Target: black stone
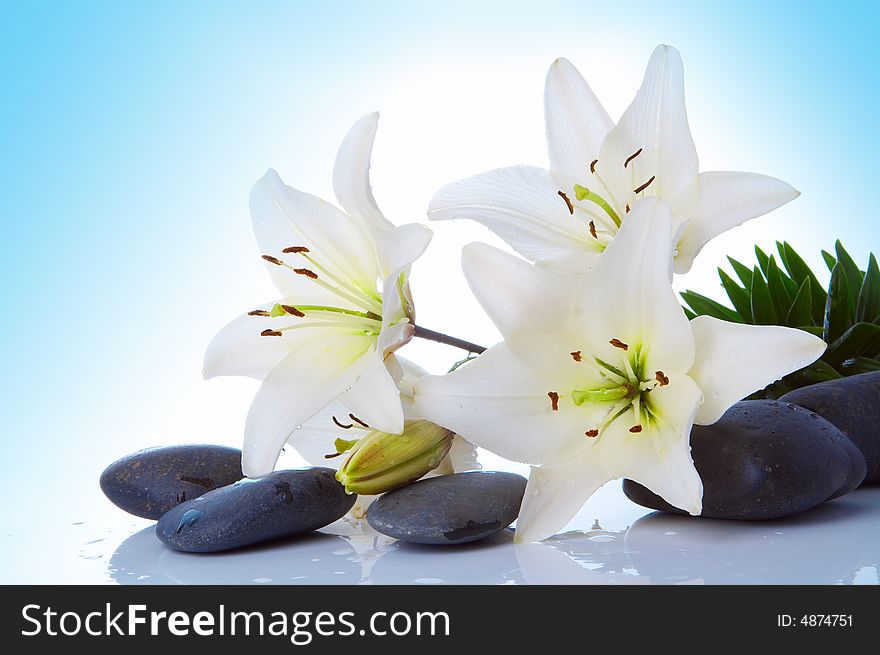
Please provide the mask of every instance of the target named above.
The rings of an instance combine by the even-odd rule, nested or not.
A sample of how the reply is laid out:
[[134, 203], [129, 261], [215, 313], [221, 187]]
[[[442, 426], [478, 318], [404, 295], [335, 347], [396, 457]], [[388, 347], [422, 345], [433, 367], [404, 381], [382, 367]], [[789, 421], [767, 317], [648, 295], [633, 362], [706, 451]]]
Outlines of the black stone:
[[521, 476], [512, 473], [474, 471], [425, 479], [384, 494], [368, 508], [367, 522], [379, 532], [406, 542], [435, 545], [462, 544], [485, 538], [502, 530], [516, 519], [521, 505], [527, 480]]
[[793, 403], [813, 411], [827, 419], [841, 430], [859, 447], [867, 461], [867, 474], [864, 483], [880, 483], [880, 370], [820, 383], [795, 390], [784, 395], [780, 400]]
[[156, 534], [163, 543], [176, 550], [201, 553], [225, 551], [282, 537], [290, 536], [318, 529], [340, 518], [353, 506], [357, 496], [346, 494], [344, 488], [335, 478], [335, 471], [328, 468], [305, 468], [275, 472], [261, 479], [245, 480], [210, 492], [173, 508], [160, 519], [156, 527]]
[[[730, 408], [718, 422], [709, 426], [694, 426], [691, 436], [692, 458], [704, 484], [702, 517], [748, 520], [774, 519], [796, 514], [852, 491], [863, 481], [866, 472], [865, 461], [857, 447], [835, 426], [815, 413], [794, 404], [776, 401], [741, 401]], [[629, 499], [648, 508], [685, 514], [633, 480], [624, 480], [623, 489]]]
[[214, 489], [228, 485], [242, 478], [240, 450], [216, 445], [179, 445], [146, 449], [123, 457], [106, 468], [100, 478], [101, 489], [110, 501], [127, 512], [148, 519], [158, 519], [171, 508]]

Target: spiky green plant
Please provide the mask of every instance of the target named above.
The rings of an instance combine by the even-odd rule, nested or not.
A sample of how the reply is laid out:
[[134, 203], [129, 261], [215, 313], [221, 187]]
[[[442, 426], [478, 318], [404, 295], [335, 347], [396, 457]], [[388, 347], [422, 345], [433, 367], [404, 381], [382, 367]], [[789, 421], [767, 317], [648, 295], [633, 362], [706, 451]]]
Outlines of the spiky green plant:
[[728, 256], [736, 280], [719, 266], [718, 274], [732, 306], [728, 307], [696, 292], [688, 290], [680, 294], [687, 304], [685, 311], [691, 319], [701, 314], [735, 322], [759, 325], [782, 325], [801, 329], [822, 337], [829, 346], [820, 360], [789, 375], [750, 397], [774, 399], [794, 389], [819, 382], [880, 369], [880, 270], [874, 253], [870, 255], [867, 271], [861, 271], [839, 241], [835, 245], [836, 256], [822, 250], [822, 255], [831, 274], [828, 290], [823, 288], [816, 276], [787, 242], [776, 242], [779, 259], [755, 246], [757, 265], [751, 268]]

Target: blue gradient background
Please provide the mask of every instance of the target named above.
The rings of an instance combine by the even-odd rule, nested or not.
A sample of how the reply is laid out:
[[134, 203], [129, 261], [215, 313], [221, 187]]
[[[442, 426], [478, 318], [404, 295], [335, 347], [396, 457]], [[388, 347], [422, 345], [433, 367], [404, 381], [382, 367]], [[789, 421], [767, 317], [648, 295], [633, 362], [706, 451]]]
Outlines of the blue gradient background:
[[[683, 285], [718, 297], [715, 268], [729, 252], [751, 263], [750, 244], [786, 238], [823, 271], [818, 253], [840, 236], [861, 265], [878, 246], [875, 204], [880, 7], [874, 2], [799, 3], [607, 2], [446, 2], [76, 3], [4, 2], [0, 11], [0, 214], [3, 222], [0, 263], [0, 432], [3, 472], [11, 482], [47, 473], [65, 494], [85, 485], [92, 492], [100, 469], [118, 455], [152, 444], [199, 440], [236, 444], [255, 385], [246, 380], [201, 381], [201, 357], [211, 336], [226, 320], [274, 296], [253, 244], [247, 207], [248, 187], [271, 165], [292, 185], [331, 199], [330, 170], [337, 145], [354, 119], [371, 110], [383, 112], [373, 163], [375, 195], [388, 216], [397, 222], [422, 221], [431, 193], [445, 182], [500, 165], [546, 163], [542, 116], [543, 76], [554, 57], [565, 56], [577, 65], [615, 118], [632, 98], [654, 45], [669, 42], [684, 54], [689, 116], [703, 169], [751, 170], [782, 177], [803, 191], [800, 200], [713, 242]], [[472, 239], [496, 240], [475, 225], [440, 223], [430, 254], [416, 266], [414, 285], [421, 323], [477, 341], [492, 342], [496, 334], [466, 290], [458, 267], [458, 248]], [[406, 352], [435, 370], [443, 370], [458, 353], [419, 343]], [[27, 522], [35, 511], [27, 500], [4, 495], [4, 513]]]

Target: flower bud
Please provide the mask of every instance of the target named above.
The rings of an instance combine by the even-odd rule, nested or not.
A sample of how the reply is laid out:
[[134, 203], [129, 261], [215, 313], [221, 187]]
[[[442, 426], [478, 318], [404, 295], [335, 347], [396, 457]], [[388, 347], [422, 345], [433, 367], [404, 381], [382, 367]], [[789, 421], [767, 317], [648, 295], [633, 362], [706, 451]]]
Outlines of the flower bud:
[[349, 493], [373, 495], [388, 491], [420, 478], [438, 466], [446, 456], [453, 442], [454, 433], [433, 423], [423, 420], [405, 421], [404, 432], [398, 436], [374, 430], [354, 445], [336, 477]]

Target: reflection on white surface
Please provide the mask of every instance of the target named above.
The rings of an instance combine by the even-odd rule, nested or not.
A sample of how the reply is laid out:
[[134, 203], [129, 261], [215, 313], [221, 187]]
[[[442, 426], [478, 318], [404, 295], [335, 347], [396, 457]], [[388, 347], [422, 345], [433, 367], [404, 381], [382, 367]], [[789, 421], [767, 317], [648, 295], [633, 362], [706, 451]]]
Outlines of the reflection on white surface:
[[[405, 544], [383, 536], [361, 523], [339, 522], [318, 533], [226, 554], [192, 555], [167, 550], [155, 537], [151, 526], [126, 538], [113, 553], [106, 570], [113, 581], [129, 584], [567, 584], [877, 584], [880, 561], [880, 487], [860, 489], [847, 496], [790, 519], [764, 522], [736, 522], [647, 513], [626, 528], [604, 529], [601, 507], [589, 507], [597, 515], [590, 529], [567, 532], [539, 544], [513, 545], [511, 529], [490, 539], [462, 547], [430, 547]], [[605, 491], [606, 496], [622, 503], [607, 503], [610, 526], [626, 503], [618, 489]]]

